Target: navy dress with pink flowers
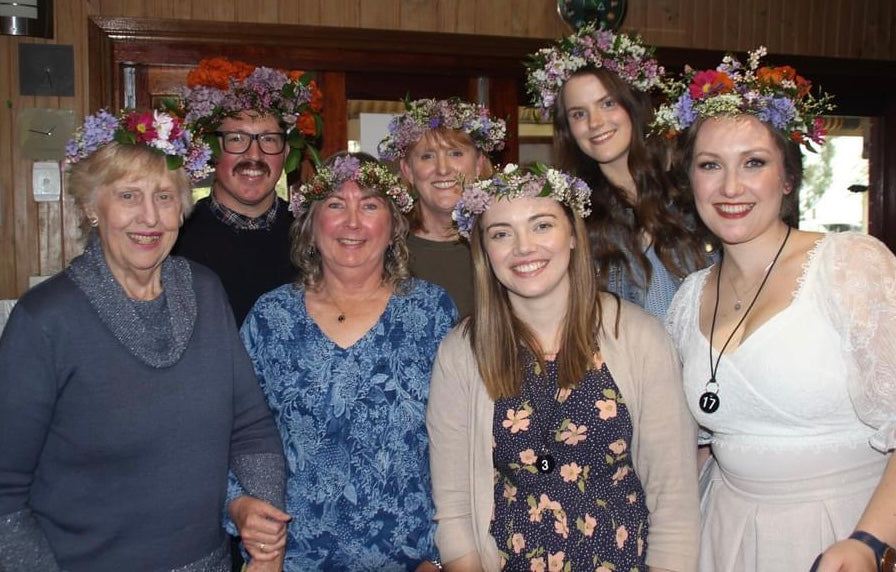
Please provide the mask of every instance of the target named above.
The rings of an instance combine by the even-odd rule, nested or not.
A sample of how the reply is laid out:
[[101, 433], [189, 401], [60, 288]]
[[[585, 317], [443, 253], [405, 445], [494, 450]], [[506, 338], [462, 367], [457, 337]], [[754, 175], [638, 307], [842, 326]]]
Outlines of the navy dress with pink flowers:
[[[629, 449], [633, 430], [631, 418], [622, 396], [607, 366], [598, 361], [576, 388], [558, 390], [556, 363], [546, 360], [547, 375], [529, 353], [521, 395], [496, 401], [494, 421], [495, 510], [490, 530], [503, 557], [503, 569], [511, 571], [545, 571], [612, 570], [623, 572], [646, 570], [645, 560], [648, 531], [648, 515], [643, 488], [633, 468]], [[550, 455], [554, 467], [548, 472], [539, 471], [539, 467]]]

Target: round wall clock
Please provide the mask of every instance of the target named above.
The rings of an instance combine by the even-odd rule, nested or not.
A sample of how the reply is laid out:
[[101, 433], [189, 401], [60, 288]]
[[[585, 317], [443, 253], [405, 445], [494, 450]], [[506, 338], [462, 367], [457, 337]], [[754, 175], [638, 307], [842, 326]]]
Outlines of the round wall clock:
[[599, 28], [614, 30], [620, 26], [625, 15], [626, 7], [626, 0], [557, 0], [557, 7], [558, 13], [563, 20], [575, 29], [579, 29], [586, 23], [595, 22]]

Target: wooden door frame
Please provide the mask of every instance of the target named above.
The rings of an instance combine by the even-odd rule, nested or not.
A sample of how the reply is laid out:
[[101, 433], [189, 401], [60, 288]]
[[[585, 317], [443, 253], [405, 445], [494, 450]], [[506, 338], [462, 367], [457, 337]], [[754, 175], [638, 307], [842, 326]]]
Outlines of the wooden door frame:
[[[552, 40], [544, 39], [291, 25], [101, 17], [89, 18], [89, 110], [120, 107], [121, 70], [124, 65], [136, 65], [140, 87], [140, 65], [196, 65], [201, 58], [223, 56], [276, 67], [317, 71], [324, 97], [324, 155], [346, 147], [347, 100], [372, 95], [379, 99], [390, 99], [463, 95], [476, 100], [481, 77], [488, 93], [487, 103], [493, 113], [508, 120], [508, 147], [497, 157], [499, 163], [518, 160], [518, 106], [525, 101], [523, 59]], [[796, 56], [770, 57], [769, 61], [789, 64], [834, 95], [840, 114], [873, 117], [869, 175], [871, 190], [869, 231], [896, 252], [896, 158], [896, 106], [896, 61], [886, 61]], [[696, 68], [713, 67], [722, 59], [719, 51], [659, 48], [656, 56], [671, 71], [680, 70], [687, 63]]]

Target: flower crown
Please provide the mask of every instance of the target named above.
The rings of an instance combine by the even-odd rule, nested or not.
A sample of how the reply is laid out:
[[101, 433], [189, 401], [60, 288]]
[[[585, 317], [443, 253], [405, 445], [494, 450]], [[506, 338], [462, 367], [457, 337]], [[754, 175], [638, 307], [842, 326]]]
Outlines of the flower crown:
[[299, 187], [298, 191], [292, 194], [289, 209], [297, 218], [306, 212], [312, 202], [323, 199], [328, 196], [341, 185], [347, 181], [354, 181], [360, 188], [378, 190], [384, 197], [393, 201], [401, 212], [406, 213], [412, 209], [414, 200], [408, 188], [383, 164], [373, 161], [362, 162], [356, 156], [344, 155], [335, 158], [329, 166], [320, 168], [313, 178]]
[[540, 49], [525, 62], [528, 73], [526, 88], [532, 103], [540, 107], [544, 117], [549, 117], [562, 87], [573, 74], [585, 68], [601, 68], [615, 73], [635, 89], [646, 92], [663, 85], [664, 70], [653, 57], [653, 48], [644, 45], [639, 37], [597, 28], [592, 23], [580, 28], [576, 33], [559, 40], [554, 46]]
[[464, 102], [457, 98], [451, 98], [446, 100], [424, 99], [413, 101], [404, 100], [406, 111], [392, 120], [388, 127], [389, 135], [378, 144], [378, 153], [381, 160], [394, 160], [405, 156], [409, 147], [420, 139], [428, 130], [443, 128], [462, 131], [470, 136], [477, 148], [486, 153], [505, 148], [506, 125], [504, 120], [492, 117], [486, 107]]
[[823, 144], [825, 132], [822, 128], [823, 122], [820, 115], [834, 110], [830, 95], [820, 92], [817, 97], [810, 93], [811, 83], [802, 77], [791, 66], [771, 67], [759, 67], [759, 60], [768, 53], [765, 46], [749, 53], [747, 68], [731, 55], [727, 55], [715, 70], [695, 71], [687, 67], [680, 81], [672, 82], [667, 91], [671, 103], [663, 104], [656, 112], [653, 129], [674, 136], [684, 131], [698, 119], [722, 115], [751, 114], [760, 120], [789, 135], [792, 140], [814, 152], [812, 143]]
[[489, 209], [494, 199], [504, 199], [509, 200], [522, 197], [549, 197], [569, 207], [577, 217], [584, 218], [590, 214], [591, 190], [583, 180], [558, 170], [539, 164], [526, 168], [521, 168], [515, 164], [509, 164], [490, 178], [478, 180], [466, 187], [452, 214], [460, 235], [469, 238], [477, 217]]
[[201, 60], [198, 67], [190, 72], [187, 77], [188, 87], [182, 89], [180, 94], [185, 118], [211, 144], [216, 156], [221, 152], [213, 133], [226, 117], [236, 117], [240, 112], [253, 111], [265, 115], [274, 115], [287, 124], [290, 150], [284, 168], [288, 173], [298, 166], [306, 149], [317, 165], [320, 161], [317, 150], [310, 142], [320, 136], [322, 128], [322, 94], [309, 74], [299, 71], [286, 71], [265, 67], [257, 67], [238, 61], [219, 57]]
[[116, 117], [104, 109], [86, 117], [83, 125], [77, 129], [66, 147], [66, 161], [70, 166], [88, 157], [102, 147], [114, 141], [123, 145], [143, 145], [165, 156], [168, 168], [172, 170], [183, 167], [190, 178], [194, 183], [205, 179], [213, 170], [208, 164], [212, 154], [210, 147], [201, 138], [194, 138], [181, 119], [164, 111], [143, 112], [132, 110], [122, 110]]

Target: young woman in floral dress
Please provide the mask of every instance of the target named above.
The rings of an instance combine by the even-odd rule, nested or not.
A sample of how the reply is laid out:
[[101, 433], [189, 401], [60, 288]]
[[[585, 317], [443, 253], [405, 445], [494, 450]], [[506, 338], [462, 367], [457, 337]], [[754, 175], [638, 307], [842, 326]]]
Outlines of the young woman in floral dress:
[[697, 503], [694, 440], [696, 430], [682, 399], [678, 361], [660, 324], [642, 310], [609, 294], [598, 294], [583, 217], [588, 213], [590, 190], [581, 180], [542, 166], [524, 171], [511, 164], [503, 172], [467, 187], [454, 213], [461, 234], [470, 238], [476, 295], [473, 314], [444, 338], [434, 366], [427, 417], [437, 527], [436, 542], [446, 570], [693, 570], [696, 557]]

